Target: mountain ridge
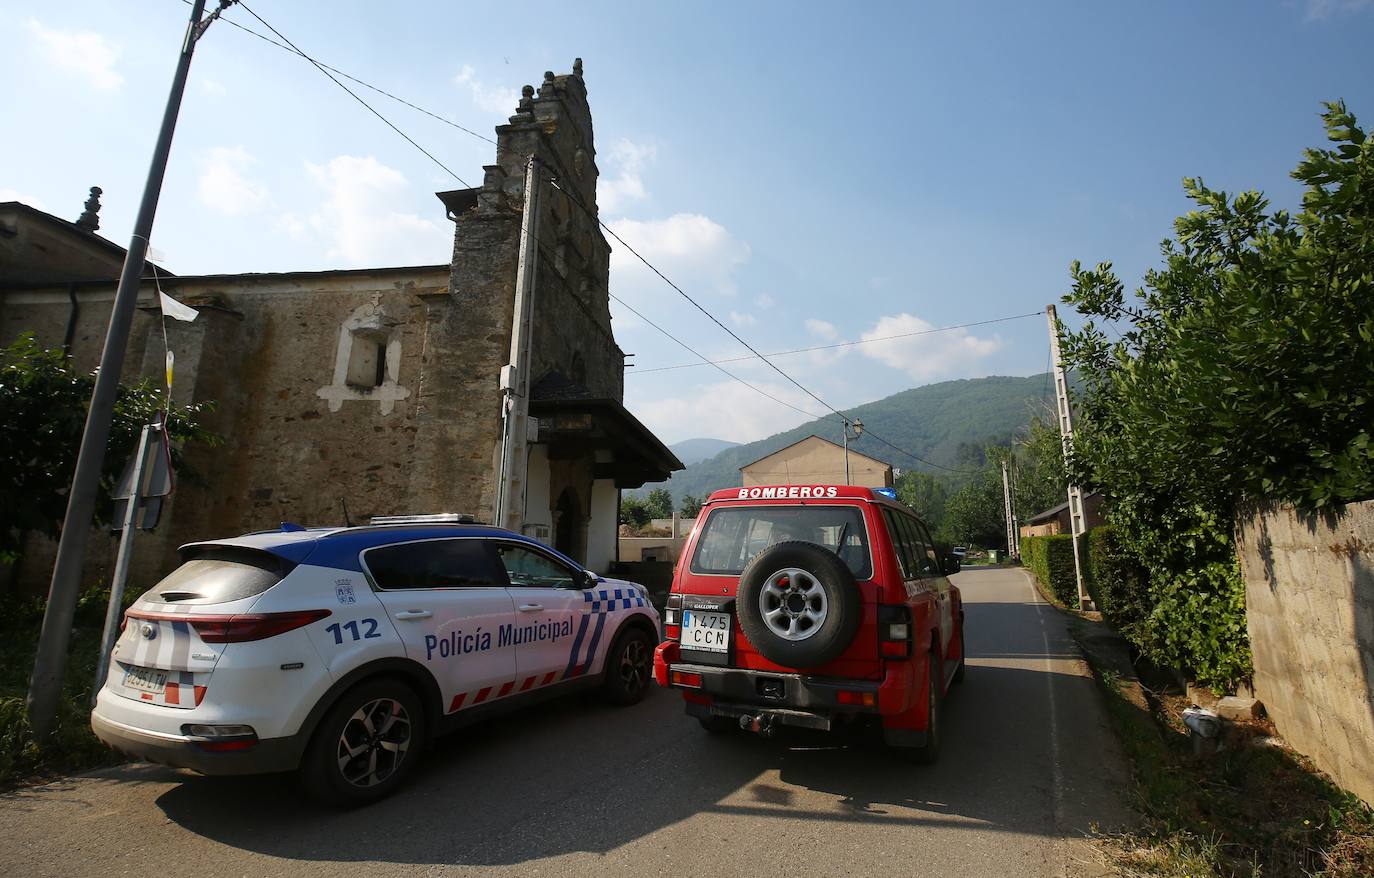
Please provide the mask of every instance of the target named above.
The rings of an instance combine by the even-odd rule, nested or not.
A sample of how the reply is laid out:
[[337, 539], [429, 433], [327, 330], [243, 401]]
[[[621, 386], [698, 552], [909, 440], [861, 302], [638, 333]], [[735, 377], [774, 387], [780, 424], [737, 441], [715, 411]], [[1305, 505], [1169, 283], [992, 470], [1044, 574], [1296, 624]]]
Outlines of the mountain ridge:
[[[1030, 419], [1033, 405], [1052, 398], [1052, 387], [1048, 372], [1025, 377], [1001, 376], [945, 381], [913, 388], [849, 409], [849, 414], [865, 423], [865, 435], [850, 443], [851, 449], [901, 468], [942, 473], [956, 479], [961, 448], [1005, 440]], [[738, 444], [689, 465], [665, 482], [647, 485], [633, 492], [642, 496], [655, 487], [666, 487], [678, 503], [685, 494], [704, 498], [713, 490], [740, 485], [739, 467], [814, 434], [840, 443], [840, 424], [833, 420], [818, 419], [753, 442]], [[923, 462], [895, 450], [875, 439], [874, 434], [928, 462]]]

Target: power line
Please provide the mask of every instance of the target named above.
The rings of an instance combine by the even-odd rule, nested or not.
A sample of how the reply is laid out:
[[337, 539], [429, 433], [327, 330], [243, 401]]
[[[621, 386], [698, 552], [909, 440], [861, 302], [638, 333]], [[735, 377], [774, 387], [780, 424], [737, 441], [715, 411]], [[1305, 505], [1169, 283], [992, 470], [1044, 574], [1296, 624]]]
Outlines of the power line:
[[[496, 141], [459, 123], [415, 104], [388, 91], [323, 62], [308, 57], [293, 47], [284, 44], [246, 26], [225, 17], [221, 19], [227, 24], [278, 48], [311, 61], [319, 67], [339, 75], [355, 83], [469, 135], [496, 146]], [[181, 0], [189, 6], [194, 0]]]
[[757, 358], [762, 360], [781, 376], [823, 406], [833, 412], [848, 424], [852, 421], [847, 415], [832, 406], [769, 360], [669, 278], [613, 230], [573, 192], [563, 188], [554, 176], [548, 180], [554, 187], [563, 192], [593, 221], [694, 307], [748, 350]]
[[[563, 193], [603, 230], [609, 234], [655, 274], [709, 319], [785, 379], [840, 418], [846, 429], [853, 419], [828, 403], [789, 375], [722, 322], [650, 262], [604, 222], [576, 193], [562, 187], [555, 176], [549, 176], [548, 182]], [[306, 60], [396, 133], [466, 187], [473, 188], [465, 180], [349, 88], [323, 65], [300, 49], [288, 38], [240, 0], [239, 5], [285, 44], [288, 49]], [[828, 419], [787, 403], [745, 381], [699, 353], [615, 296], [618, 302], [658, 331], [731, 378], [758, 393], [793, 410], [813, 418]], [[956, 473], [972, 473], [937, 464], [892, 443], [870, 430], [866, 430], [874, 439], [908, 457], [930, 466]], [[406, 101], [400, 101], [442, 121], [447, 121]], [[536, 246], [547, 253], [547, 247], [536, 237]], [[375, 91], [393, 97], [380, 89], [367, 85]], [[458, 128], [476, 136], [482, 136], [454, 124]], [[256, 36], [266, 39], [256, 32], [248, 31]], [[536, 155], [536, 163], [543, 164]]]
[[297, 54], [308, 61], [370, 112], [441, 168], [452, 176], [466, 187], [471, 188], [470, 184], [364, 100], [317, 61], [305, 53], [276, 29], [240, 0], [239, 5], [242, 8], [285, 43]]
[[[1031, 313], [999, 318], [897, 334], [774, 352], [766, 356], [774, 357], [826, 350], [935, 333], [1041, 316], [1039, 311]], [[740, 362], [755, 360], [754, 356], [744, 356], [710, 361], [706, 363], [687, 363], [636, 370], [636, 374], [642, 374], [698, 367], [703, 365]]]
[[818, 415], [788, 403], [766, 392], [722, 367], [719, 363], [711, 361], [618, 297], [613, 294], [608, 294], [613, 299], [653, 328], [691, 353], [701, 358], [703, 362], [695, 365], [711, 365], [732, 379], [752, 390], [784, 406], [814, 419], [828, 421], [835, 420], [829, 415]]

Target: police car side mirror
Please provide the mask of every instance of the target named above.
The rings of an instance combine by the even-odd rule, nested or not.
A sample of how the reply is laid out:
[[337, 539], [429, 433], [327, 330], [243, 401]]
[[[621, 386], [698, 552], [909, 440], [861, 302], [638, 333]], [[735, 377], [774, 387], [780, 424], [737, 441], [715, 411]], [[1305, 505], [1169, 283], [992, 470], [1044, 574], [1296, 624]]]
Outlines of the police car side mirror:
[[581, 573], [579, 587], [585, 590], [595, 587], [600, 578], [597, 573], [587, 570], [582, 570]]

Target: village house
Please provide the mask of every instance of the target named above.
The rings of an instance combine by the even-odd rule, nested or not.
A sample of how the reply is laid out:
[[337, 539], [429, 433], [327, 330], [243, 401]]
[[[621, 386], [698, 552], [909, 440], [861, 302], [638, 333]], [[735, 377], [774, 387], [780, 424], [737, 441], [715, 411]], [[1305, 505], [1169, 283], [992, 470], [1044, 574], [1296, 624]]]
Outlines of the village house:
[[[199, 311], [195, 322], [165, 321], [167, 345], [176, 357], [175, 402], [216, 401], [207, 425], [225, 438], [222, 446], [188, 450], [187, 470], [156, 531], [139, 539], [133, 581], [145, 586], [172, 566], [180, 543], [278, 526], [284, 520], [313, 526], [364, 522], [377, 515], [456, 512], [495, 522], [503, 469], [515, 482], [501, 521], [560, 549], [593, 570], [604, 573], [616, 559], [619, 491], [666, 478], [683, 464], [623, 406], [624, 354], [615, 342], [609, 309], [609, 246], [596, 221], [596, 168], [591, 115], [580, 59], [570, 75], [546, 74], [538, 90], [528, 86], [508, 123], [497, 127], [496, 155], [480, 187], [436, 193], [456, 230], [451, 263], [398, 268], [196, 276], [146, 272], [122, 378], [162, 380], [164, 351], [157, 287]], [[66, 346], [79, 369], [96, 367], [124, 250], [96, 234], [98, 202], [94, 197], [76, 224], [17, 203], [0, 204], [0, 344], [31, 331], [46, 346]], [[528, 343], [511, 352], [527, 163], [535, 156], [539, 239], [526, 305]], [[13, 575], [29, 590], [46, 588], [55, 547], [35, 537]], [[108, 580], [111, 540], [92, 540], [87, 581]], [[502, 422], [508, 399], [521, 416], [518, 438]], [[503, 466], [503, 450], [509, 445], [519, 459]]]
[[813, 435], [740, 467], [742, 486], [783, 485], [847, 484], [879, 488], [892, 487], [894, 483], [893, 467], [886, 462], [864, 455], [823, 438]]

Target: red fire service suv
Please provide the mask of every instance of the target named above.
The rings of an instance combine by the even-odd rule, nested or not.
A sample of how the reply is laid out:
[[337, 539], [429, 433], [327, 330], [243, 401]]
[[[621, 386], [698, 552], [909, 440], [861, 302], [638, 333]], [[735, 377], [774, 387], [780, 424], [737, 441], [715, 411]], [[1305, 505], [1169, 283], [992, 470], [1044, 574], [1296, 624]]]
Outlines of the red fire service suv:
[[941, 703], [948, 687], [964, 678], [963, 612], [959, 591], [945, 577], [957, 567], [939, 557], [925, 525], [904, 505], [873, 489], [858, 486], [788, 486], [737, 488], [714, 493], [704, 507], [677, 566], [664, 620], [666, 640], [655, 651], [655, 679], [660, 685], [682, 689], [687, 711], [712, 733], [739, 727], [768, 735], [779, 724], [831, 731], [865, 725], [879, 729], [886, 744], [919, 761], [933, 761], [939, 752]]

